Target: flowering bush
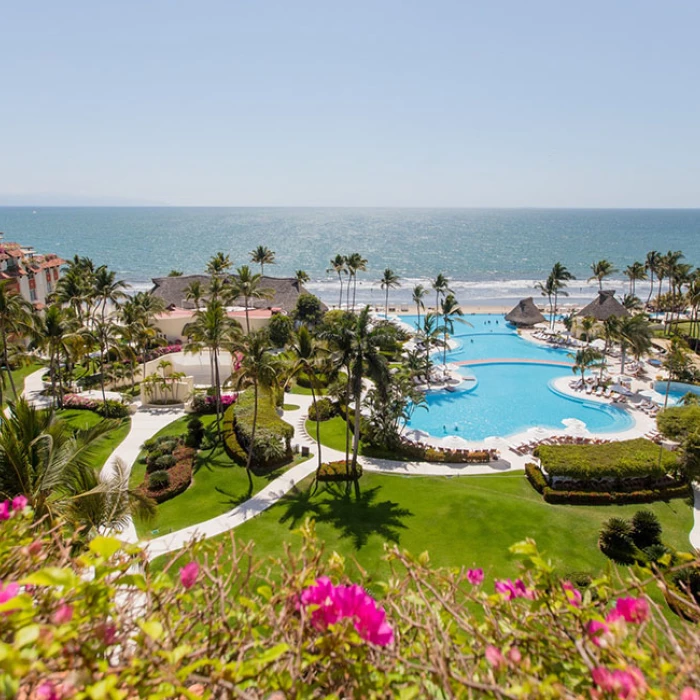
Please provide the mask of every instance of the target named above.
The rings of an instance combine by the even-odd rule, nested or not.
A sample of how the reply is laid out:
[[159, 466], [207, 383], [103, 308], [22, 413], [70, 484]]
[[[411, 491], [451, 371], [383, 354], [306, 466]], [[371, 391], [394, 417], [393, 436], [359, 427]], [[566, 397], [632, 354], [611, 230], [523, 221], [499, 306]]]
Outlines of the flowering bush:
[[[192, 413], [201, 414], [212, 414], [216, 412], [216, 397], [207, 395], [195, 395], [192, 400], [190, 408]], [[238, 393], [221, 394], [221, 402], [222, 410], [226, 410], [238, 400]]]
[[[145, 354], [145, 361], [150, 361], [168, 354], [177, 353], [182, 351], [183, 347], [181, 344], [175, 344], [155, 348], [148, 350]], [[138, 358], [139, 362], [144, 362], [144, 356]]]
[[45, 531], [21, 501], [7, 502], [0, 511], [7, 516], [0, 523], [0, 691], [7, 698], [269, 698], [277, 690], [284, 698], [439, 698], [653, 698], [700, 700], [700, 642], [694, 624], [678, 620], [670, 628], [660, 608], [644, 594], [645, 586], [655, 585], [653, 574], [639, 570], [644, 579], [630, 578], [622, 588], [603, 575], [582, 592], [561, 579], [529, 540], [510, 549], [522, 561], [520, 577], [486, 586], [480, 569], [431, 569], [427, 555], [413, 557], [394, 546], [386, 550], [392, 573], [387, 583], [373, 582], [373, 597], [361, 572], [348, 572], [340, 555], [323, 556], [310, 521], [302, 527], [303, 543], [279, 560], [260, 560], [252, 555], [252, 546], [231, 541], [190, 546], [161, 571], [148, 566], [146, 555], [138, 548], [101, 535], [81, 547], [78, 537], [58, 530]]

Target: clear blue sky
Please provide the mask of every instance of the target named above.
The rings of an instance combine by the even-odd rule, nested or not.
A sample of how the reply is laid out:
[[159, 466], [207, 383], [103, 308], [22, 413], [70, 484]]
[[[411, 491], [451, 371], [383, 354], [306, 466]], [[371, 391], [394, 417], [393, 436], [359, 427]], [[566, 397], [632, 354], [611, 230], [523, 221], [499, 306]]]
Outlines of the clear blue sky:
[[4, 2], [0, 67], [0, 204], [151, 203], [190, 205], [700, 207], [700, 5], [699, 1], [615, 0], [581, 2], [525, 0], [355, 0], [351, 2], [288, 0], [65, 2]]

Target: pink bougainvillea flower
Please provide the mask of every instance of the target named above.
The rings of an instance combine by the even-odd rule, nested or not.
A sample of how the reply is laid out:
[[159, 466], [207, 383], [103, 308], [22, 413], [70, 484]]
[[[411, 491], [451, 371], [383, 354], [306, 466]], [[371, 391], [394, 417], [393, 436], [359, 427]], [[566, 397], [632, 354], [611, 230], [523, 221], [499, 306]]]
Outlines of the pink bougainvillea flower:
[[313, 625], [318, 629], [322, 629], [343, 619], [350, 619], [358, 633], [365, 641], [384, 647], [393, 641], [393, 630], [386, 620], [385, 612], [361, 586], [355, 584], [350, 586], [334, 586], [328, 577], [320, 577], [314, 585], [310, 586], [303, 591], [300, 598], [301, 604], [305, 606], [311, 605], [315, 606], [310, 618]]
[[475, 586], [479, 585], [483, 582], [484, 578], [484, 573], [482, 568], [478, 568], [476, 569], [469, 569], [467, 572], [467, 578], [470, 583]]
[[9, 501], [5, 500], [6, 501], [0, 502], [0, 521], [8, 520], [11, 516], [11, 507]]
[[579, 608], [582, 601], [582, 596], [580, 592], [570, 581], [565, 581], [561, 584], [568, 602], [573, 606]]
[[14, 582], [10, 583], [3, 587], [2, 583], [0, 581], [0, 605], [10, 600], [15, 597], [19, 592], [20, 588], [18, 584]]
[[179, 574], [181, 583], [185, 589], [189, 589], [195, 585], [199, 572], [199, 567], [198, 562], [192, 561], [180, 569]]
[[586, 626], [586, 631], [594, 645], [601, 647], [605, 647], [606, 645], [604, 638], [610, 631], [609, 627], [606, 623], [596, 620], [590, 620]]
[[54, 614], [52, 618], [53, 622], [58, 625], [64, 624], [70, 622], [73, 617], [73, 608], [71, 605], [63, 603], [65, 604], [61, 604]]
[[488, 663], [494, 668], [498, 669], [506, 666], [506, 661], [500, 650], [496, 647], [492, 645], [488, 645], [485, 650], [485, 657]]
[[615, 608], [611, 613], [616, 613], [623, 618], [626, 622], [637, 623], [641, 623], [648, 619], [649, 615], [649, 605], [645, 598], [631, 598], [621, 598], [617, 600]]
[[522, 659], [522, 655], [517, 646], [512, 646], [508, 652], [508, 657], [509, 661], [516, 665], [520, 663]]
[[25, 496], [20, 494], [15, 497], [12, 502], [12, 507], [13, 511], [17, 511], [19, 512], [23, 511], [28, 504], [28, 500]]
[[592, 670], [592, 677], [595, 684], [603, 691], [615, 693], [615, 697], [622, 699], [622, 700], [629, 699], [633, 700], [641, 695], [646, 689], [646, 683], [642, 672], [633, 665], [624, 670], [610, 670], [604, 667], [597, 667]]
[[686, 687], [680, 692], [679, 700], [700, 700], [700, 692], [690, 687]]
[[524, 598], [532, 600], [535, 598], [535, 594], [533, 590], [527, 588], [522, 580], [518, 579], [514, 582], [510, 579], [502, 581], [497, 580], [494, 584], [496, 592], [504, 595], [507, 600], [512, 600], [518, 598]]
[[35, 697], [39, 700], [60, 700], [61, 696], [55, 686], [50, 681], [44, 681], [36, 688]]

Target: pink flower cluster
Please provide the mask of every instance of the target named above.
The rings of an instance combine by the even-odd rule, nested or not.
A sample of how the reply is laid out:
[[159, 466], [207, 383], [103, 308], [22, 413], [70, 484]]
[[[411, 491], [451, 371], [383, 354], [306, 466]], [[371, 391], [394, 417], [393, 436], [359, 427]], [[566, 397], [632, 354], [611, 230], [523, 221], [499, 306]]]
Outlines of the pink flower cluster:
[[562, 588], [565, 594], [568, 603], [574, 607], [579, 608], [582, 601], [582, 596], [580, 592], [572, 583], [568, 581], [564, 581], [562, 584]]
[[603, 692], [614, 693], [617, 698], [624, 699], [633, 699], [641, 696], [646, 691], [646, 683], [642, 673], [636, 666], [631, 666], [624, 670], [610, 670], [603, 667], [595, 667], [592, 671], [592, 677], [594, 682]]
[[96, 410], [101, 402], [77, 395], [78, 394], [66, 394], [63, 398], [63, 407], [65, 408], [89, 410]]
[[319, 577], [315, 584], [305, 589], [301, 595], [301, 604], [305, 606], [313, 605], [317, 606], [311, 613], [311, 622], [320, 630], [343, 619], [351, 619], [359, 635], [365, 640], [375, 645], [384, 646], [391, 644], [394, 635], [391, 627], [386, 621], [385, 611], [366, 593], [362, 587], [356, 584], [350, 586], [334, 585], [328, 577]]
[[610, 626], [615, 623], [622, 621], [635, 624], [640, 624], [648, 619], [649, 615], [649, 605], [645, 598], [635, 598], [630, 597], [617, 599], [615, 607], [607, 615], [604, 622], [596, 620], [591, 621], [586, 625], [586, 630], [591, 639], [596, 646], [606, 646], [606, 641], [605, 637], [610, 633]]
[[[232, 394], [221, 394], [221, 405], [226, 408], [230, 406], [236, 402], [238, 397], [237, 393]], [[214, 406], [216, 402], [216, 398], [213, 396], [205, 396], [205, 404], [209, 407]]]
[[192, 588], [196, 582], [199, 574], [199, 566], [196, 561], [192, 561], [180, 569], [179, 574], [181, 583], [186, 590]]
[[0, 502], [0, 521], [4, 521], [10, 519], [14, 513], [20, 512], [24, 510], [28, 504], [27, 498], [23, 495], [17, 495], [12, 501], [6, 500], [4, 502]]
[[483, 582], [484, 578], [484, 573], [483, 569], [480, 568], [476, 569], [469, 569], [467, 572], [467, 578], [470, 584], [477, 586]]
[[517, 579], [514, 583], [510, 578], [505, 580], [495, 580], [494, 585], [496, 592], [501, 594], [508, 600], [512, 600], [518, 598], [523, 598], [531, 600], [534, 600], [535, 596], [535, 591], [526, 587], [525, 583], [521, 579]]
[[517, 646], [511, 646], [505, 657], [498, 648], [492, 645], [488, 645], [485, 650], [485, 658], [490, 665], [497, 670], [503, 669], [509, 665], [516, 665], [520, 663], [522, 659], [521, 653]]

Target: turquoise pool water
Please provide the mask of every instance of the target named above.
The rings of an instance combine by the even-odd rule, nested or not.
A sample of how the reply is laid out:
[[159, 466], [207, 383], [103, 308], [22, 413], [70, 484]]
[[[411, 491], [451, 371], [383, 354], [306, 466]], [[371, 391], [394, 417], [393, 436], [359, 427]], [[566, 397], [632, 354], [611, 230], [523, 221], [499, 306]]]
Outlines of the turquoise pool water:
[[[582, 421], [591, 432], [621, 431], [632, 426], [633, 420], [627, 412], [619, 408], [559, 394], [549, 385], [558, 377], [573, 377], [571, 370], [562, 366], [508, 363], [463, 366], [460, 370], [464, 376], [474, 376], [477, 381], [464, 383], [453, 393], [443, 391], [427, 393], [427, 410], [417, 409], [407, 427], [425, 431], [436, 437], [456, 435], [468, 440], [480, 440], [490, 436], [507, 436], [538, 426], [564, 430], [567, 418]], [[473, 315], [465, 317], [474, 327], [455, 327], [455, 337], [460, 346], [447, 354], [447, 362], [483, 359], [516, 359], [564, 362], [571, 362], [566, 350], [542, 347], [521, 338], [499, 315]], [[401, 316], [408, 323], [415, 322], [415, 317]]]

